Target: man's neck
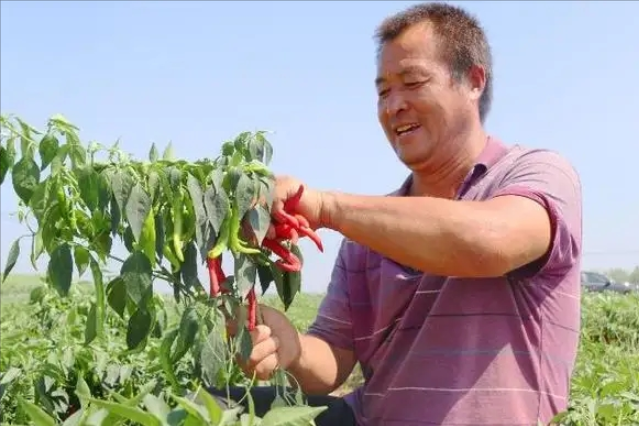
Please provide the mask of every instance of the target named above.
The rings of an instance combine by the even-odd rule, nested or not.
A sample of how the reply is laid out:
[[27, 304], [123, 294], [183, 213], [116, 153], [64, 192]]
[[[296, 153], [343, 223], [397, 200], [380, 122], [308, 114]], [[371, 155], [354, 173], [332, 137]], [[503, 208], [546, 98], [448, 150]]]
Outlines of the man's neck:
[[438, 166], [436, 170], [421, 170], [413, 171], [410, 192], [410, 196], [429, 196], [443, 198], [454, 198], [470, 172], [471, 172], [476, 163], [477, 159], [486, 145], [487, 141], [487, 134], [482, 128], [468, 136], [468, 140], [458, 145], [462, 147], [456, 154]]

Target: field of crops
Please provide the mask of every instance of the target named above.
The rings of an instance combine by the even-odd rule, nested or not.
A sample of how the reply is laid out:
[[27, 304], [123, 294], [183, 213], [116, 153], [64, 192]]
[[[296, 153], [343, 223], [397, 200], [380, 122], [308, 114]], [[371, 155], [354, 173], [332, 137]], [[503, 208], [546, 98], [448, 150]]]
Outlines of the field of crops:
[[[52, 424], [51, 418], [58, 424], [81, 405], [75, 391], [81, 382], [84, 391], [104, 401], [137, 403], [151, 412], [167, 409], [140, 397], [144, 390], [161, 398], [160, 391], [170, 382], [164, 374], [158, 358], [160, 339], [151, 338], [147, 347], [140, 352], [127, 352], [125, 339], [127, 323], [107, 309], [106, 332], [103, 338], [85, 346], [85, 333], [88, 314], [93, 297], [91, 285], [73, 286], [72, 296], [65, 301], [33, 277], [14, 275], [3, 284], [1, 296], [0, 368], [2, 375], [0, 391], [2, 406], [0, 410], [2, 424]], [[578, 426], [612, 425], [639, 426], [639, 296], [589, 294], [584, 296], [582, 344], [572, 387], [571, 407], [560, 424]], [[306, 329], [312, 320], [322, 296], [299, 294], [289, 311], [290, 315], [298, 329]], [[176, 375], [179, 382], [188, 386], [194, 366], [192, 359], [187, 356], [181, 359]], [[180, 320], [182, 309], [167, 297], [165, 305], [169, 327]], [[117, 411], [94, 411], [82, 424], [98, 424], [109, 414], [111, 420], [118, 420]], [[30, 420], [29, 413], [34, 417], [34, 406], [46, 412], [48, 417], [41, 415], [39, 420]], [[357, 384], [360, 378], [356, 371], [342, 391]], [[279, 299], [266, 298], [267, 303], [279, 306]], [[243, 380], [239, 372], [233, 372], [238, 383]], [[35, 405], [20, 405], [19, 399], [31, 402]], [[140, 424], [153, 424], [141, 418]]]
[[[279, 369], [273, 376], [279, 395], [266, 412], [256, 410], [247, 392], [247, 411], [228, 397], [216, 400], [202, 388], [256, 384], [254, 378], [242, 375], [237, 359], [250, 355], [252, 348], [250, 333], [262, 320], [257, 304], [258, 295], [273, 288], [275, 296], [264, 302], [286, 309], [297, 328], [305, 330], [315, 316], [321, 296], [303, 294], [303, 256], [297, 241], [308, 237], [321, 252], [324, 248], [311, 222], [316, 220], [297, 211], [305, 187], [301, 184], [279, 209], [274, 201], [275, 176], [268, 166], [274, 151], [264, 132], [245, 132], [221, 144], [219, 155], [191, 162], [177, 158], [170, 143], [161, 153], [153, 143], [145, 160], [132, 158], [116, 144], [109, 147], [96, 142], [82, 143], [79, 128], [60, 115], [53, 116], [39, 130], [14, 115], [0, 116], [0, 185], [10, 185], [20, 202], [18, 218], [29, 232], [12, 243], [2, 275], [0, 350], [0, 423], [75, 426], [138, 424], [145, 426], [308, 426], [326, 407], [308, 407], [302, 395], [286, 390], [292, 379]], [[639, 425], [639, 296], [585, 295], [583, 337], [572, 390], [571, 407], [557, 422], [566, 425]], [[35, 264], [43, 254], [50, 258], [41, 279], [10, 274], [21, 254]], [[362, 380], [357, 369], [339, 392], [346, 392]], [[238, 321], [237, 331], [229, 336], [224, 325], [225, 317]], [[169, 285], [172, 294], [159, 294], [155, 285], [159, 280]], [[107, 276], [106, 265], [111, 262], [122, 264], [114, 276]], [[112, 249], [121, 243], [128, 253], [123, 256]], [[93, 284], [74, 283], [74, 277], [89, 278]], [[200, 266], [208, 271], [202, 282]]]

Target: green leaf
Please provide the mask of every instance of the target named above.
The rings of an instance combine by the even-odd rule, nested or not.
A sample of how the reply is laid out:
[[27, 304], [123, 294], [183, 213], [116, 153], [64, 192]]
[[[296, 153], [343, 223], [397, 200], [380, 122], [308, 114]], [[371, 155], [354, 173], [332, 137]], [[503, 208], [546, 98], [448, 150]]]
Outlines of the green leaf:
[[84, 273], [89, 265], [90, 259], [90, 254], [88, 250], [84, 247], [80, 246], [74, 246], [74, 258], [76, 267], [78, 271], [78, 277], [81, 277]]
[[[222, 421], [224, 412], [220, 406], [212, 396], [209, 392], [201, 388], [200, 389], [197, 394], [197, 399], [206, 409], [208, 413], [210, 422], [215, 425], [220, 425], [221, 421]], [[226, 348], [222, 344], [222, 351], [226, 352]]]
[[156, 146], [153, 142], [148, 155], [148, 157], [149, 161], [153, 163], [157, 161], [159, 157], [159, 154]]
[[39, 147], [39, 153], [41, 160], [41, 170], [46, 169], [51, 163], [56, 156], [58, 152], [59, 146], [59, 142], [57, 138], [52, 134], [48, 133], [43, 136], [40, 142]]
[[15, 143], [16, 137], [12, 135], [6, 141], [6, 157], [8, 161], [9, 166], [13, 165], [16, 157], [16, 152]]
[[71, 250], [69, 244], [65, 242], [56, 247], [51, 254], [47, 270], [47, 277], [52, 287], [63, 297], [67, 296], [72, 283], [73, 267], [73, 260]]
[[129, 226], [127, 226], [122, 237], [126, 249], [130, 252], [136, 251], [134, 246], [135, 242], [135, 238], [133, 234], [132, 228]]
[[153, 316], [147, 306], [140, 306], [129, 319], [127, 330], [126, 340], [128, 349], [132, 350], [136, 349], [145, 342], [151, 331], [153, 320]]
[[69, 149], [68, 145], [62, 145], [59, 149], [50, 166], [51, 175], [53, 176], [58, 174], [61, 170], [65, 169], [65, 162], [67, 158]]
[[51, 180], [47, 179], [39, 183], [36, 187], [34, 193], [31, 198], [29, 204], [32, 210], [34, 215], [39, 222], [41, 222], [45, 212], [46, 208], [49, 207], [51, 200], [55, 197], [55, 193], [50, 190]]
[[234, 263], [235, 283], [242, 298], [246, 297], [246, 296], [255, 283], [257, 275], [257, 267], [247, 255], [239, 254], [234, 256]]
[[198, 252], [193, 242], [192, 242], [185, 246], [184, 255], [184, 262], [180, 271], [182, 278], [187, 290], [191, 288], [202, 286], [198, 277]]
[[32, 245], [32, 252], [30, 258], [33, 268], [37, 269], [36, 263], [37, 261], [44, 251], [43, 230], [42, 228], [39, 228], [35, 235], [33, 236]]
[[262, 290], [262, 294], [265, 294], [270, 286], [270, 284], [274, 281], [274, 277], [270, 265], [265, 265], [257, 264], [257, 271]]
[[89, 167], [82, 167], [76, 171], [81, 200], [82, 199], [89, 210], [92, 211], [98, 207], [100, 194], [99, 189], [100, 186], [98, 173], [93, 169]]
[[202, 372], [202, 378], [207, 386], [215, 386], [219, 372], [225, 368], [227, 362], [225, 355], [227, 352], [226, 344], [220, 329], [215, 328], [206, 337], [200, 353], [200, 361]]
[[244, 216], [254, 204], [256, 193], [254, 182], [247, 174], [241, 174], [237, 183], [234, 189], [235, 201], [238, 208], [238, 216], [241, 220]]
[[308, 426], [310, 422], [329, 407], [313, 407], [299, 406], [297, 407], [277, 407], [269, 411], [262, 419], [260, 426]]
[[36, 130], [20, 119], [16, 118], [21, 128], [21, 152], [23, 157], [27, 157], [32, 159], [34, 154], [34, 149], [32, 137], [31, 133]]
[[181, 389], [175, 374], [175, 363], [172, 362], [171, 349], [179, 333], [179, 329], [172, 329], [165, 334], [160, 346], [159, 353], [159, 360], [161, 367], [173, 389], [179, 392]]
[[143, 399], [144, 405], [150, 414], [151, 413], [156, 418], [161, 421], [165, 420], [171, 411], [169, 407], [163, 400], [152, 394], [146, 394]]
[[161, 186], [161, 178], [158, 172], [154, 170], [149, 172], [148, 179], [148, 188], [149, 194], [153, 201], [155, 201], [158, 191]]
[[107, 299], [110, 307], [122, 318], [124, 318], [124, 312], [126, 307], [127, 295], [127, 291], [125, 283], [122, 277], [118, 276], [111, 281], [107, 284]]
[[16, 395], [18, 401], [22, 408], [33, 422], [37, 426], [55, 426], [56, 424], [55, 419], [50, 416], [42, 409], [36, 405], [24, 399], [22, 396]]
[[163, 153], [163, 160], [168, 161], [174, 161], [175, 159], [174, 151], [173, 149], [172, 142], [169, 142]]
[[260, 188], [259, 193], [260, 197], [264, 200], [265, 204], [265, 208], [270, 212], [274, 198], [274, 179], [260, 178]]
[[91, 303], [91, 307], [88, 314], [86, 326], [85, 331], [85, 344], [87, 345], [91, 343], [97, 336], [97, 309], [95, 303]]
[[111, 176], [110, 181], [112, 193], [120, 212], [125, 210], [126, 203], [131, 192], [134, 182], [132, 176], [128, 173], [122, 170], [116, 170]]
[[[238, 337], [239, 345], [239, 355], [242, 360], [247, 360], [251, 354], [253, 347], [251, 335], [246, 326], [241, 326]], [[242, 320], [241, 323], [245, 323]], [[244, 321], [245, 317], [242, 318]]]
[[261, 148], [263, 153], [261, 161], [266, 165], [270, 164], [273, 154], [273, 150], [272, 146], [269, 142], [264, 135], [264, 132], [257, 132], [255, 136], [255, 140], [262, 144]]
[[278, 281], [276, 281], [277, 288], [278, 294], [284, 306], [284, 310], [287, 311], [292, 304], [296, 295], [299, 291], [301, 287], [301, 276], [300, 272], [284, 272], [282, 276], [281, 285], [277, 285]]
[[105, 169], [105, 170], [98, 174], [98, 208], [101, 212], [105, 212], [110, 202], [112, 194], [111, 191], [110, 176], [111, 176], [109, 171]]
[[113, 235], [118, 234], [121, 221], [121, 210], [116, 199], [115, 194], [111, 199], [109, 205], [110, 209], [111, 229]]
[[229, 212], [230, 202], [226, 192], [222, 189], [217, 190], [213, 187], [208, 187], [204, 194], [204, 202], [209, 222], [217, 235], [219, 235], [222, 224], [228, 213]]
[[198, 420], [198, 422], [192, 424], [194, 425], [198, 424], [207, 425], [212, 424], [208, 416], [208, 411], [203, 407], [199, 405], [194, 403], [187, 399], [176, 395], [170, 395], [174, 400], [192, 416]]
[[210, 172], [209, 177], [211, 184], [210, 186], [217, 192], [224, 191], [223, 184], [225, 177], [224, 170], [220, 167], [219, 167]]
[[73, 170], [77, 169], [85, 165], [87, 160], [87, 154], [86, 150], [83, 146], [76, 143], [69, 145], [69, 138], [67, 134], [67, 145], [69, 149], [69, 156], [71, 160]]
[[124, 404], [90, 398], [89, 400], [91, 404], [107, 409], [110, 412], [126, 419], [131, 420], [135, 424], [139, 424], [145, 426], [160, 426], [163, 424], [151, 414], [143, 411], [139, 408], [129, 406]]
[[40, 180], [40, 170], [36, 163], [31, 158], [23, 157], [13, 166], [12, 173], [12, 182], [16, 195], [26, 204], [28, 204]]
[[191, 347], [194, 343], [199, 327], [199, 317], [193, 305], [189, 305], [185, 309], [181, 318], [176, 345], [171, 361], [175, 363], [181, 359]]
[[187, 177], [187, 189], [192, 202], [196, 221], [195, 228], [195, 232], [197, 245], [201, 252], [206, 251], [208, 217], [204, 202], [203, 193], [200, 183], [190, 172]]
[[143, 252], [139, 251], [134, 251], [125, 261], [121, 267], [120, 274], [126, 288], [127, 294], [132, 302], [137, 306], [148, 299], [152, 294], [152, 267], [149, 260]]
[[135, 240], [139, 241], [140, 237], [145, 221], [151, 212], [151, 199], [139, 183], [137, 183], [132, 189], [126, 204], [125, 212], [127, 220], [131, 227]]
[[2, 277], [2, 282], [4, 283], [10, 273], [16, 264], [20, 254], [20, 238], [17, 238], [12, 244], [10, 248], [9, 252], [5, 266]]
[[91, 392], [89, 387], [87, 383], [82, 376], [78, 376], [78, 379], [76, 384], [75, 393], [79, 400], [82, 407], [85, 408], [87, 405], [87, 398], [91, 398]]
[[256, 205], [255, 207], [248, 211], [248, 219], [257, 240], [257, 244], [260, 245], [262, 244], [263, 240], [267, 233], [271, 223], [271, 215], [264, 207], [260, 205]]
[[0, 184], [2, 184], [3, 183], [8, 171], [12, 164], [11, 163], [11, 159], [6, 149], [2, 146], [0, 146]]

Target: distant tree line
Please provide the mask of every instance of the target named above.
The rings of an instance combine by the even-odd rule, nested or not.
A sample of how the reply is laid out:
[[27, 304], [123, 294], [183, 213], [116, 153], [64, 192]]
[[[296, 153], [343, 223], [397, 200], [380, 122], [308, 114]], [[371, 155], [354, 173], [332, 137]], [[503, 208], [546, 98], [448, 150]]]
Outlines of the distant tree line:
[[614, 268], [602, 271], [607, 276], [615, 281], [623, 283], [624, 282], [639, 283], [639, 266], [636, 266], [633, 270], [629, 270], [622, 268]]

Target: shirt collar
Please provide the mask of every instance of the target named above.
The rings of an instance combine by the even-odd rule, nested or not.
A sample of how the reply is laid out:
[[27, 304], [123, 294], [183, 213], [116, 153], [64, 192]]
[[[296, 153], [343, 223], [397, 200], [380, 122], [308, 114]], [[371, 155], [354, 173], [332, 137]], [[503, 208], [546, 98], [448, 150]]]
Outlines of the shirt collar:
[[[507, 146], [500, 140], [492, 136], [488, 136], [486, 144], [480, 154], [477, 158], [475, 164], [461, 186], [462, 189], [473, 183], [477, 179], [482, 176], [507, 153]], [[412, 181], [412, 175], [409, 175], [400, 187], [400, 188], [388, 195], [391, 196], [406, 196], [410, 188]]]

